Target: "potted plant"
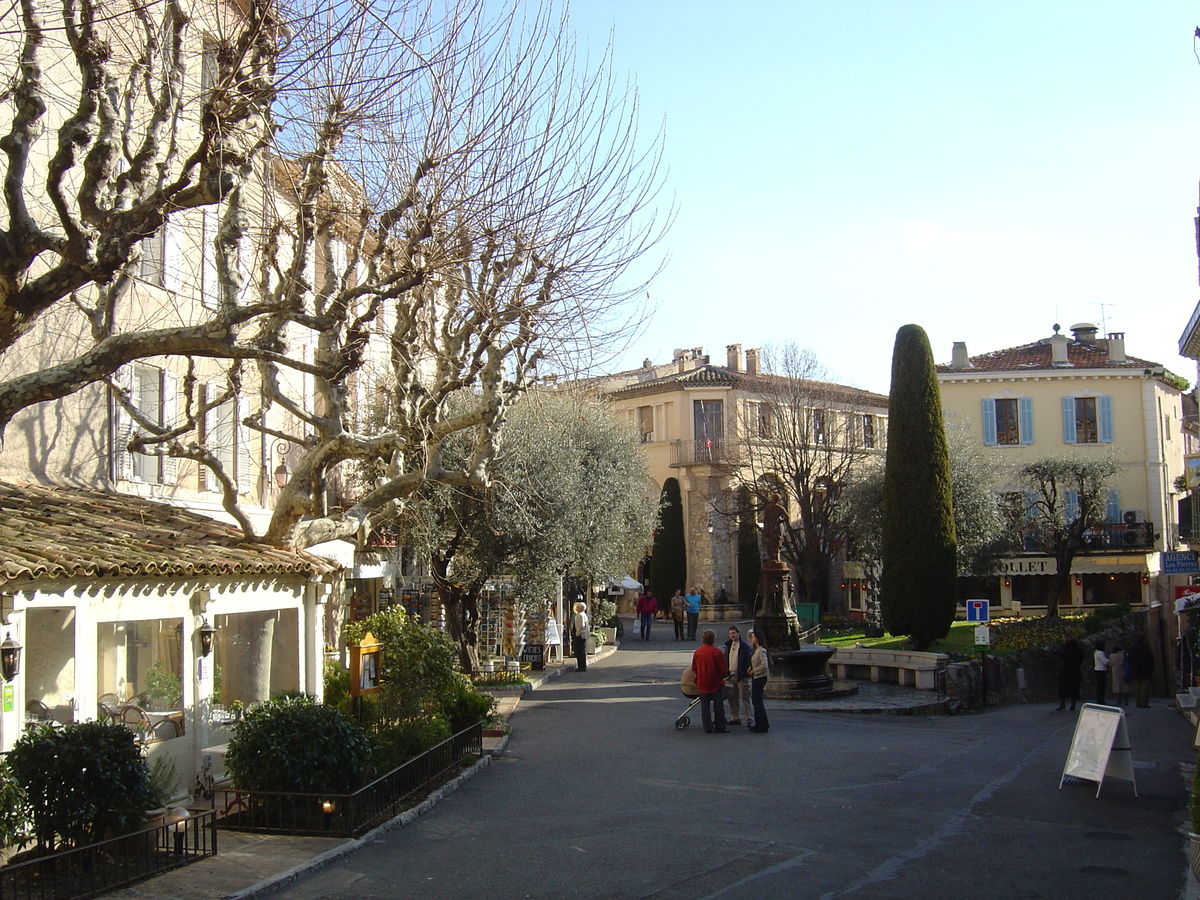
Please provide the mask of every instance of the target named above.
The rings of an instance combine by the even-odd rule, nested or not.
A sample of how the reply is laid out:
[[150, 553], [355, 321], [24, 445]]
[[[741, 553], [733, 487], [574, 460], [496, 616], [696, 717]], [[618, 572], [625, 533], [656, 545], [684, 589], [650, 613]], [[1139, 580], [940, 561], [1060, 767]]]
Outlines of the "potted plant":
[[603, 636], [603, 640], [597, 640], [599, 645], [606, 643], [615, 644], [618, 637], [618, 628], [620, 624], [616, 611], [616, 604], [611, 601], [604, 601], [599, 604], [595, 617], [596, 624], [593, 633], [599, 632]]
[[154, 761], [149, 770], [145, 817], [148, 825], [159, 825], [163, 823], [169, 802], [174, 796], [176, 791], [177, 773], [174, 761], [166, 756], [159, 756]]

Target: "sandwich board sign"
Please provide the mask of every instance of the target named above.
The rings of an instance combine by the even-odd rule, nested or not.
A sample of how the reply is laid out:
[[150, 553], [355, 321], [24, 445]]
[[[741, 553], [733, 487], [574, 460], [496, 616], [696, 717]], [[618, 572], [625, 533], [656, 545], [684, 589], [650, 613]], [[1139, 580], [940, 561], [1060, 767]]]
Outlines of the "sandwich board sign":
[[1068, 778], [1097, 782], [1097, 798], [1105, 776], [1132, 781], [1136, 798], [1137, 792], [1133, 767], [1132, 754], [1124, 712], [1121, 708], [1085, 702], [1079, 716], [1059, 785], [1059, 790]]

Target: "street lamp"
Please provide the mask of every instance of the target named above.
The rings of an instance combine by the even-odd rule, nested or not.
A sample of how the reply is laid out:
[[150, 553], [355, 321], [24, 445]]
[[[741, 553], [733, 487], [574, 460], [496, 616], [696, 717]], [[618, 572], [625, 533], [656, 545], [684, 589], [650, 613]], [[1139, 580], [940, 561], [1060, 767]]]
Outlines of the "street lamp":
[[286, 486], [291, 473], [286, 462], [286, 454], [290, 447], [290, 442], [284, 441], [278, 441], [275, 447], [275, 451], [279, 458], [279, 463], [274, 472], [274, 478], [277, 485], [281, 489]]
[[10, 632], [6, 632], [6, 638], [0, 645], [0, 672], [5, 682], [10, 682], [19, 674], [22, 646], [19, 642], [12, 639]]
[[213, 639], [216, 630], [214, 626], [209, 623], [204, 619], [198, 631], [199, 635], [202, 656], [207, 657], [211, 654], [213, 645]]

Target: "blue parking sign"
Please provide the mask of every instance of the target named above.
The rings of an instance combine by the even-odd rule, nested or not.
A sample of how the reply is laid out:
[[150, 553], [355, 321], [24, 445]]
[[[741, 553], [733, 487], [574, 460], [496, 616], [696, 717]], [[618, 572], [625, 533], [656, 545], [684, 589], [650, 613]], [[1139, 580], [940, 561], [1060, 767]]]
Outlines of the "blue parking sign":
[[990, 601], [986, 599], [971, 599], [966, 601], [967, 622], [989, 622], [989, 609]]

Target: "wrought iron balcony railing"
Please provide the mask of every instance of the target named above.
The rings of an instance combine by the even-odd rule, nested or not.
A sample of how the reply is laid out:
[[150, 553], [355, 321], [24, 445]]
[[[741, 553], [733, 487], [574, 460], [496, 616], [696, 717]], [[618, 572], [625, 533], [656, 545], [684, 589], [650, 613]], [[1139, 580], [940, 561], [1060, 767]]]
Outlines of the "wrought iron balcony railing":
[[[1085, 535], [1081, 554], [1094, 553], [1115, 552], [1129, 550], [1149, 550], [1154, 548], [1156, 538], [1153, 523], [1147, 522], [1100, 524], [1088, 530]], [[1021, 551], [1027, 553], [1050, 553], [1050, 542], [1043, 530], [1036, 528], [1021, 529], [1018, 542]]]
[[671, 447], [670, 466], [681, 467], [695, 465], [737, 465], [738, 458], [736, 442], [719, 439], [699, 439], [695, 440], [676, 440]]

